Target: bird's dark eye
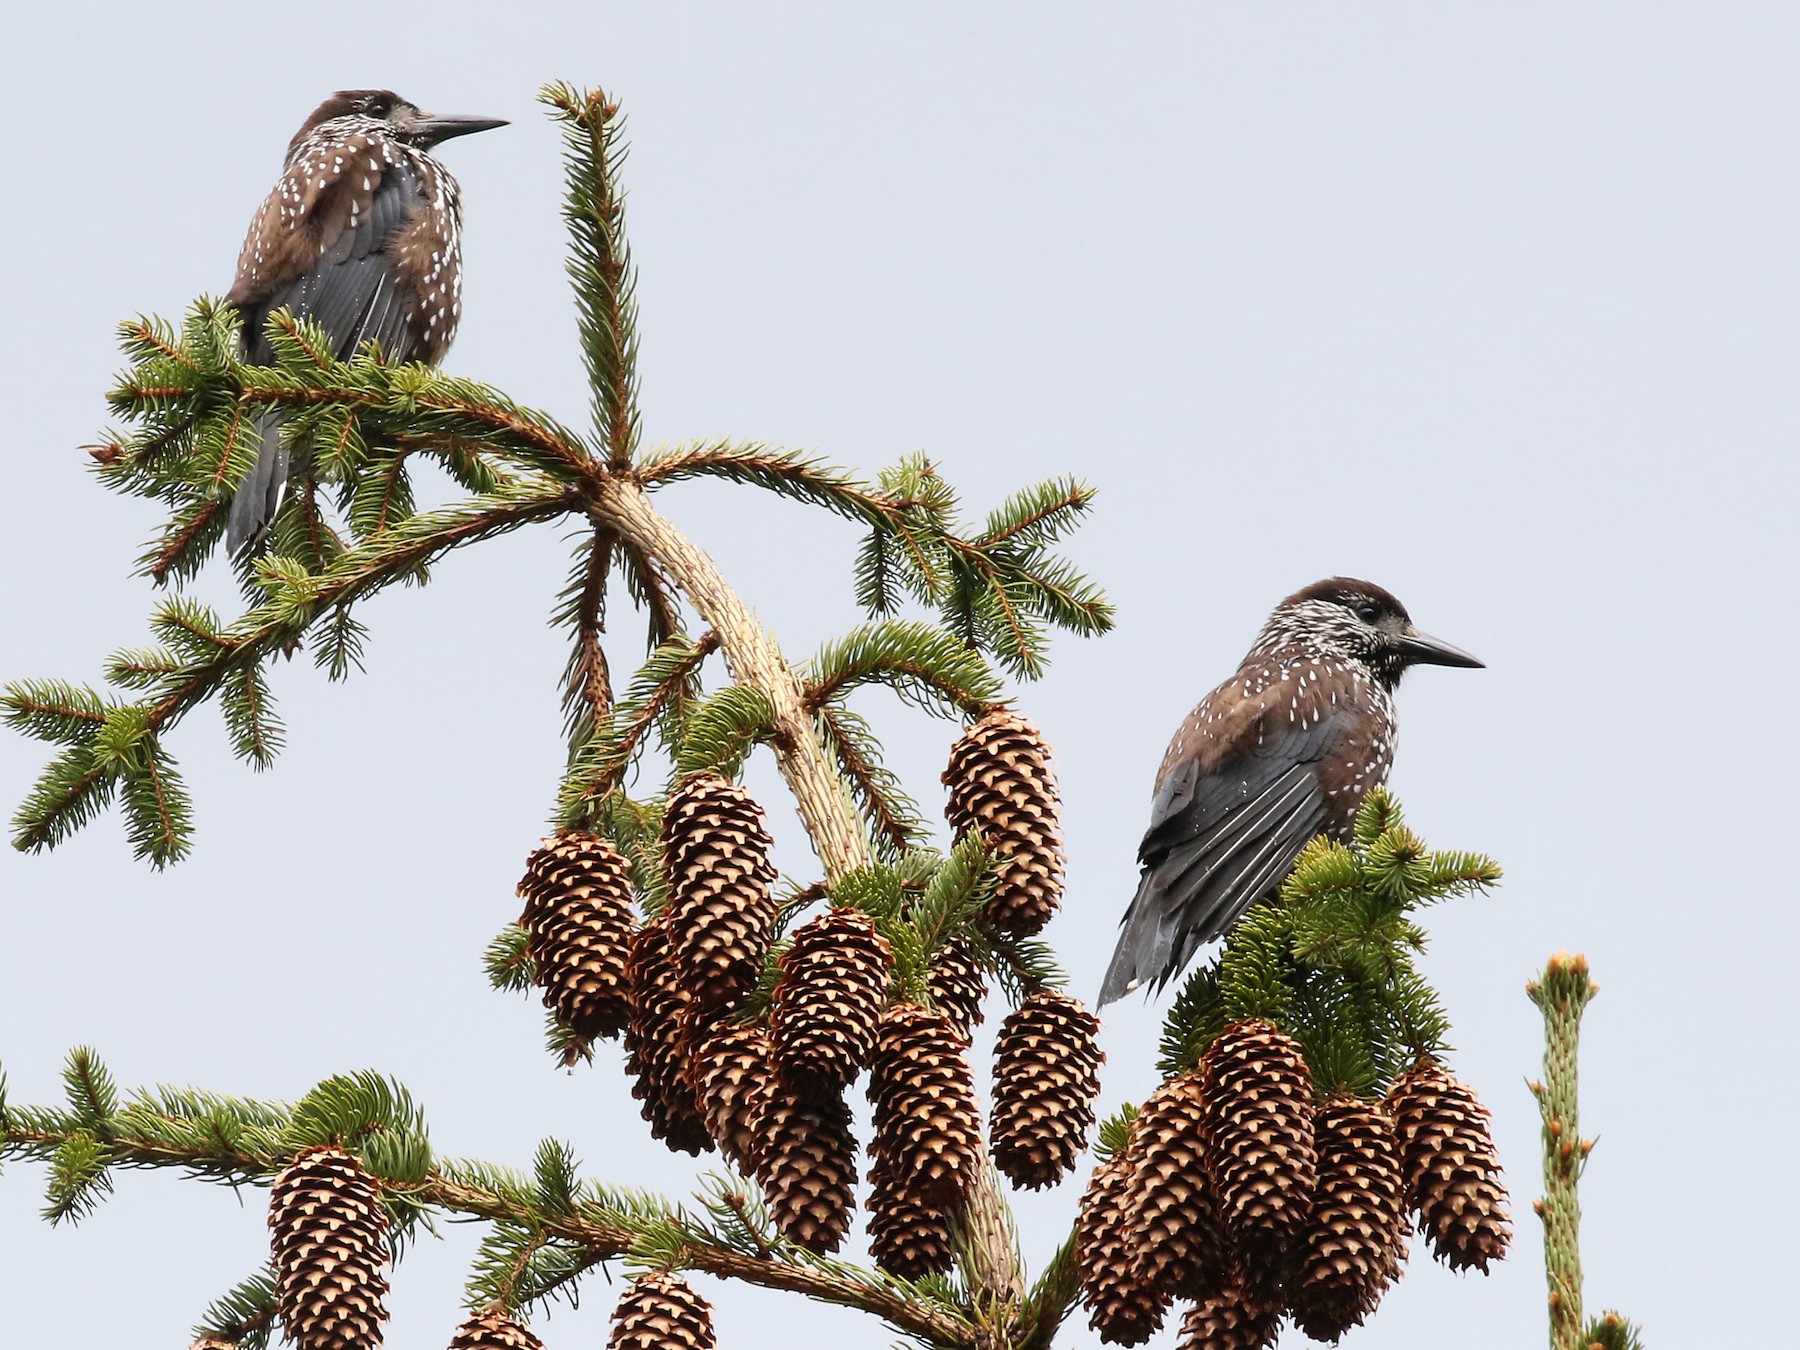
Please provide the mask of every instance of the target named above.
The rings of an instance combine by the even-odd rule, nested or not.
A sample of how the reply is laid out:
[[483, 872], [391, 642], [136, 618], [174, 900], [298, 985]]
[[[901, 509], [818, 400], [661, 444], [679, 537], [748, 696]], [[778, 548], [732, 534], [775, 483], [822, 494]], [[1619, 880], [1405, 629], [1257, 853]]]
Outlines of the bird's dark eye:
[[1368, 624], [1374, 624], [1380, 614], [1376, 606], [1364, 604], [1358, 607], [1355, 612], [1362, 621]]
[[385, 117], [389, 109], [387, 101], [382, 99], [370, 99], [365, 106], [364, 111], [367, 115], [378, 118]]

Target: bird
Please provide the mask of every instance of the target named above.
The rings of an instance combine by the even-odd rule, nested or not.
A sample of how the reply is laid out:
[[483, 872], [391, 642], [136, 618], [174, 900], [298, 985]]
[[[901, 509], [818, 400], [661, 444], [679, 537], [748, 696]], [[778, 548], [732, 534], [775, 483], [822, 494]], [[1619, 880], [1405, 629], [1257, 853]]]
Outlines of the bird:
[[[457, 182], [430, 151], [447, 139], [508, 125], [504, 119], [428, 114], [390, 90], [347, 90], [333, 93], [308, 116], [287, 147], [283, 174], [253, 217], [225, 303], [238, 311], [241, 355], [252, 364], [271, 364], [275, 357], [264, 327], [269, 314], [283, 307], [324, 327], [338, 359], [347, 361], [365, 342], [376, 342], [386, 361], [440, 363], [454, 336], [461, 314], [461, 201]], [[276, 420], [267, 416], [258, 423], [259, 448], [254, 470], [235, 488], [227, 524], [227, 549], [235, 555], [249, 551], [265, 536], [275, 517], [289, 469]]]
[[1397, 597], [1375, 583], [1335, 576], [1296, 591], [1274, 609], [1235, 673], [1202, 699], [1176, 731], [1158, 770], [1150, 824], [1139, 845], [1140, 878], [1098, 998], [1101, 1006], [1149, 984], [1158, 990], [1185, 967], [1202, 945], [1226, 934], [1250, 905], [1275, 894], [1304, 847], [1317, 835], [1347, 840], [1364, 795], [1389, 777], [1396, 732], [1395, 691], [1406, 670], [1418, 664], [1479, 668], [1485, 663], [1456, 647], [1420, 632]]

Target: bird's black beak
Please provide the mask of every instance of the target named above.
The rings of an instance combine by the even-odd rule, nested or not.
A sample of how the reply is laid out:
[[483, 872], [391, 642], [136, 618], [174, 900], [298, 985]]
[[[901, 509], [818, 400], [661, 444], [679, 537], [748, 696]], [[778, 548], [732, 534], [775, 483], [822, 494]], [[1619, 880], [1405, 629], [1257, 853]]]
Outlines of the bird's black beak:
[[446, 140], [509, 125], [508, 120], [461, 115], [442, 115], [422, 114], [413, 124], [410, 134], [425, 146], [434, 146]]
[[1407, 664], [1431, 664], [1450, 667], [1485, 668], [1485, 663], [1462, 649], [1412, 629], [1399, 639], [1395, 648]]

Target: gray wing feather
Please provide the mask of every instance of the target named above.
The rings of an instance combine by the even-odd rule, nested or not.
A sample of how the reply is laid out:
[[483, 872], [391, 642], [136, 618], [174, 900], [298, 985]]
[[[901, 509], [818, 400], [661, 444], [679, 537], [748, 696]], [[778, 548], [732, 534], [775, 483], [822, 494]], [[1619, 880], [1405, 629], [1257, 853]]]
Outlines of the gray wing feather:
[[1228, 931], [1245, 909], [1277, 887], [1306, 843], [1323, 828], [1328, 814], [1316, 764], [1341, 729], [1335, 717], [1304, 726], [1296, 725], [1202, 777], [1193, 760], [1177, 766], [1167, 775], [1152, 806], [1152, 822], [1138, 850], [1143, 869], [1137, 891], [1122, 920], [1120, 937], [1097, 1000], [1102, 1006], [1147, 983], [1159, 988], [1187, 964], [1199, 947]]
[[[243, 307], [243, 326], [247, 360], [265, 365], [275, 358], [263, 326], [269, 313], [284, 307], [320, 323], [332, 337], [336, 356], [348, 360], [365, 341], [376, 341], [389, 361], [406, 361], [417, 355], [407, 306], [396, 285], [385, 249], [397, 230], [405, 224], [421, 196], [415, 175], [401, 163], [388, 167], [354, 230], [346, 227], [321, 255], [318, 265], [256, 305]], [[234, 554], [254, 542], [272, 523], [289, 470], [275, 425], [266, 421], [259, 425], [262, 441], [254, 470], [233, 494], [226, 545]]]

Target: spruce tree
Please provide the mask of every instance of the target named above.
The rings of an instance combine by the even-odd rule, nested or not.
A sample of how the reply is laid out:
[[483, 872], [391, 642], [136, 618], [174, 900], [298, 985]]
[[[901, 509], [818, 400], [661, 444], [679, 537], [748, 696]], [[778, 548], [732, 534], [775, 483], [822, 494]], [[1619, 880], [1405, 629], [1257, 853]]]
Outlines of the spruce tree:
[[[374, 1072], [334, 1076], [287, 1102], [162, 1087], [121, 1094], [91, 1049], [70, 1054], [64, 1105], [0, 1104], [0, 1154], [45, 1163], [49, 1220], [79, 1220], [107, 1194], [115, 1168], [158, 1167], [270, 1194], [271, 1260], [200, 1316], [196, 1345], [262, 1347], [278, 1330], [304, 1347], [377, 1345], [394, 1261], [434, 1216], [485, 1225], [456, 1346], [537, 1346], [531, 1317], [615, 1267], [627, 1273], [612, 1344], [639, 1348], [712, 1345], [712, 1314], [688, 1275], [738, 1280], [863, 1310], [922, 1346], [1038, 1350], [1083, 1312], [1101, 1339], [1131, 1345], [1173, 1317], [1192, 1346], [1269, 1344], [1284, 1318], [1330, 1339], [1369, 1317], [1401, 1269], [1410, 1222], [1452, 1267], [1487, 1269], [1511, 1234], [1484, 1112], [1445, 1066], [1448, 1017], [1417, 965], [1423, 907], [1491, 887], [1500, 869], [1478, 854], [1428, 851], [1386, 792], [1370, 793], [1349, 843], [1314, 842], [1272, 904], [1256, 907], [1175, 997], [1163, 1034], [1162, 1079], [1095, 1129], [1099, 1029], [1039, 934], [1059, 903], [1064, 863], [1051, 752], [1008, 685], [1043, 673], [1053, 634], [1102, 635], [1113, 621], [1106, 598], [1057, 548], [1091, 505], [1092, 489], [1067, 477], [1026, 486], [978, 520], [932, 461], [914, 455], [867, 480], [812, 456], [755, 442], [640, 443], [634, 275], [624, 230], [622, 118], [606, 94], [550, 85], [541, 97], [566, 138], [568, 260], [593, 406], [581, 431], [481, 384], [365, 351], [339, 362], [318, 329], [282, 310], [268, 318], [274, 365], [245, 363], [234, 311], [202, 298], [178, 327], [144, 317], [122, 326], [128, 367], [109, 399], [124, 428], [92, 451], [103, 484], [168, 508], [140, 569], [167, 591], [151, 616], [152, 642], [109, 658], [106, 691], [42, 679], [7, 686], [6, 720], [57, 749], [13, 821], [18, 848], [48, 850], [116, 804], [136, 855], [163, 868], [190, 851], [193, 810], [168, 744], [187, 714], [216, 703], [238, 755], [260, 769], [284, 743], [271, 692], [280, 660], [305, 652], [336, 681], [360, 667], [364, 601], [397, 582], [423, 583], [441, 555], [529, 525], [579, 531], [554, 618], [570, 646], [562, 687], [568, 753], [542, 843], [521, 846], [523, 880], [485, 957], [494, 985], [542, 999], [554, 1064], [582, 1065], [600, 1039], [622, 1039], [631, 1093], [655, 1139], [706, 1159], [692, 1200], [677, 1202], [578, 1174], [569, 1148], [552, 1139], [522, 1168], [438, 1155], [406, 1089]], [[852, 521], [864, 531], [852, 581], [865, 623], [792, 662], [707, 555], [655, 508], [660, 487], [702, 476], [774, 493]], [[266, 549], [236, 566], [244, 607], [227, 619], [182, 590], [221, 548], [230, 491], [249, 472], [262, 419], [276, 418], [296, 469]], [[964, 726], [942, 785], [952, 845], [935, 849], [923, 805], [884, 763], [879, 737], [848, 697], [868, 684]], [[1043, 1271], [1024, 1271], [1003, 1184], [1052, 1185], [1088, 1154], [1095, 1169], [1077, 1224]], [[767, 751], [798, 808], [819, 875], [777, 877], [764, 810], [737, 781], [748, 756]], [[970, 1034], [992, 994], [1004, 999], [991, 1132], [981, 1121]], [[616, 685], [602, 643], [619, 585], [647, 635], [648, 659]], [[441, 466], [465, 495], [441, 508], [416, 508], [411, 475], [421, 462]], [[838, 1257], [854, 1226], [869, 1232], [873, 1265]], [[849, 1102], [860, 1090], [873, 1105], [873, 1129], [858, 1139]]]

